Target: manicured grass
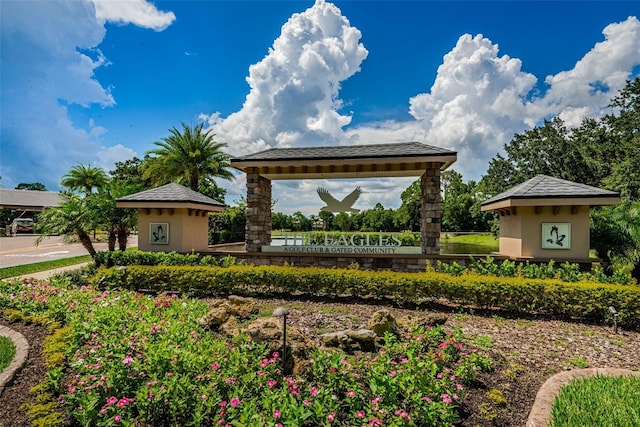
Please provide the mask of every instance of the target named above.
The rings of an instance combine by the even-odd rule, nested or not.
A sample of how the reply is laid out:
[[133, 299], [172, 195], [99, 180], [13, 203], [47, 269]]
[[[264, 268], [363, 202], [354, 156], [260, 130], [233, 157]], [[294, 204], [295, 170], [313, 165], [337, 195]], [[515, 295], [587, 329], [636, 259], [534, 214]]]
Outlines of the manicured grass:
[[4, 336], [0, 336], [0, 372], [4, 371], [11, 363], [14, 357], [16, 352], [16, 348], [13, 342], [10, 338]]
[[2, 279], [24, 275], [53, 269], [91, 261], [91, 255], [83, 255], [79, 256], [29, 264], [7, 267], [0, 269], [0, 279]]
[[581, 427], [585, 426], [614, 427], [625, 427], [640, 426], [640, 420], [640, 376], [613, 377], [600, 375], [594, 377], [577, 379], [562, 388], [555, 400], [552, 411], [552, 427]]
[[446, 236], [441, 238], [441, 241], [445, 241], [453, 243], [475, 244], [480, 245], [493, 246], [498, 247], [498, 241], [490, 232], [485, 234], [475, 234], [452, 236]]

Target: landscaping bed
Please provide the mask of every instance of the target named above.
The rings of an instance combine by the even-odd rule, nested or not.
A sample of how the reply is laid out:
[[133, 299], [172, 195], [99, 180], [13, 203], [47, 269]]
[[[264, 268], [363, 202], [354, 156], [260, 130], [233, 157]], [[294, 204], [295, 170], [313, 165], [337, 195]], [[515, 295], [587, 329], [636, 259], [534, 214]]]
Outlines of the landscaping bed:
[[[589, 367], [613, 367], [638, 369], [637, 354], [640, 354], [640, 333], [622, 330], [615, 336], [611, 326], [590, 325], [540, 318], [507, 318], [492, 312], [464, 312], [444, 306], [431, 308], [447, 315], [446, 330], [461, 328], [465, 336], [465, 347], [471, 347], [492, 355], [496, 361], [493, 372], [480, 374], [461, 402], [463, 413], [462, 426], [488, 425], [515, 426], [524, 425], [538, 389], [549, 376], [566, 369]], [[373, 312], [386, 306], [365, 303], [354, 299], [341, 301], [280, 299], [260, 299], [260, 315], [267, 315], [280, 305], [289, 309], [288, 325], [294, 326], [318, 342], [320, 334], [344, 329], [365, 327]], [[3, 408], [0, 412], [0, 425], [29, 425], [24, 414], [18, 410], [29, 394], [28, 389], [44, 378], [45, 368], [39, 351], [47, 327], [4, 322], [25, 335], [32, 347], [27, 364], [12, 386], [7, 388], [2, 397]], [[399, 317], [416, 312], [408, 309], [391, 308], [393, 315]]]

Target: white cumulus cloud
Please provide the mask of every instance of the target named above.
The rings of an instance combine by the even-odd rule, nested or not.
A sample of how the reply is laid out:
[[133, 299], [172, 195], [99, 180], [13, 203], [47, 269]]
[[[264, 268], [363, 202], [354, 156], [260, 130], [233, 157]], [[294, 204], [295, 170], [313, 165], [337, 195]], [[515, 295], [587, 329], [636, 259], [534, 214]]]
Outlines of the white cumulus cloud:
[[[76, 163], [108, 165], [103, 160], [109, 158], [123, 160], [115, 152], [126, 153], [125, 147], [102, 148], [99, 139], [108, 130], [92, 121], [85, 128], [71, 121], [69, 114], [69, 105], [111, 107], [117, 104], [108, 87], [104, 87], [96, 78], [94, 73], [96, 69], [109, 63], [97, 47], [104, 39], [106, 31], [102, 19], [115, 20], [122, 23], [133, 22], [159, 30], [159, 24], [142, 24], [142, 13], [121, 13], [119, 19], [113, 9], [130, 7], [121, 2], [111, 2], [102, 5], [102, 12], [97, 12], [92, 1], [11, 1], [3, 3], [0, 16], [2, 48], [0, 66], [0, 87], [2, 103], [0, 131], [0, 173], [3, 187], [11, 187], [20, 182], [42, 181], [49, 189], [56, 189], [62, 176]], [[138, 8], [152, 15], [155, 8], [149, 4], [145, 7], [136, 1]], [[99, 160], [95, 153], [103, 153], [103, 159]], [[96, 13], [103, 17], [99, 21]]]
[[283, 147], [339, 143], [343, 137], [343, 127], [350, 123], [352, 117], [339, 114], [338, 111], [342, 105], [338, 95], [340, 83], [360, 70], [360, 65], [369, 53], [360, 42], [361, 32], [351, 25], [336, 6], [323, 0], [317, 0], [312, 7], [301, 13], [296, 13], [282, 26], [281, 34], [275, 41], [264, 59], [250, 67], [247, 79], [250, 89], [241, 110], [223, 119], [217, 113], [205, 118], [218, 137], [229, 144], [229, 150], [235, 154], [244, 154], [272, 147]]
[[161, 31], [165, 29], [173, 23], [176, 15], [172, 12], [166, 12], [158, 10], [156, 6], [144, 0], [92, 0], [95, 5], [96, 17], [101, 23], [110, 22], [124, 25], [131, 24], [144, 28], [152, 29], [156, 31]]
[[640, 22], [637, 17], [631, 16], [624, 21], [606, 26], [603, 31], [604, 41], [598, 43], [575, 64], [574, 68], [546, 77], [545, 83], [550, 86], [544, 96], [533, 103], [528, 112], [532, 120], [551, 115], [558, 115], [565, 120], [569, 126], [578, 126], [584, 117], [598, 117], [602, 115], [612, 96], [625, 85], [626, 80], [630, 78], [632, 68], [640, 63]]

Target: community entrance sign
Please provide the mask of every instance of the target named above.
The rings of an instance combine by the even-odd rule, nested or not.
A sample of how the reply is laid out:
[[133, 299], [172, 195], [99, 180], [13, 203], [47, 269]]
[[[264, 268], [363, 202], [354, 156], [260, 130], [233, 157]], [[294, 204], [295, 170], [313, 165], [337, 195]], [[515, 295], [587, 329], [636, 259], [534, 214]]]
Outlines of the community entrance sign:
[[[420, 220], [421, 230], [421, 254], [439, 254], [439, 240], [441, 228], [441, 205], [440, 172], [448, 168], [457, 158], [457, 152], [416, 142], [327, 147], [275, 148], [237, 158], [231, 159], [231, 166], [247, 174], [247, 203], [246, 252], [269, 252], [271, 244], [271, 180], [336, 179], [363, 179], [389, 177], [420, 177], [421, 199]], [[331, 210], [331, 204], [344, 203], [343, 209], [352, 211], [360, 191], [356, 189], [342, 201], [338, 201], [327, 193], [319, 192], [327, 204], [326, 208]], [[369, 249], [365, 246], [338, 245], [327, 247], [328, 251], [364, 251], [401, 250], [393, 246], [376, 246]]]
[[420, 254], [422, 249], [418, 246], [402, 246], [402, 241], [395, 234], [387, 233], [377, 233], [373, 235], [369, 233], [344, 233], [337, 235], [333, 233], [323, 232], [325, 233], [286, 233], [273, 239], [271, 245], [262, 246], [262, 252], [281, 253], [338, 254], [376, 255], [385, 254], [389, 255], [398, 254]]

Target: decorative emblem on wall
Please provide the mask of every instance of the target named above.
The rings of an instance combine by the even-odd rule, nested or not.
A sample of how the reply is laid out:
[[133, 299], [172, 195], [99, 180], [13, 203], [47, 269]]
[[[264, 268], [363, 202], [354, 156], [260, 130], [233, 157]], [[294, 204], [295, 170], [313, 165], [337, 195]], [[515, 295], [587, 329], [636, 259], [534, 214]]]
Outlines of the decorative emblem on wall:
[[320, 211], [335, 212], [350, 212], [355, 214], [361, 211], [352, 207], [358, 199], [362, 192], [360, 187], [358, 186], [348, 195], [340, 201], [336, 200], [324, 187], [319, 187], [317, 190], [319, 197], [327, 204], [321, 208]]
[[542, 223], [542, 249], [571, 249], [571, 223]]
[[169, 223], [150, 223], [149, 244], [169, 244]]

